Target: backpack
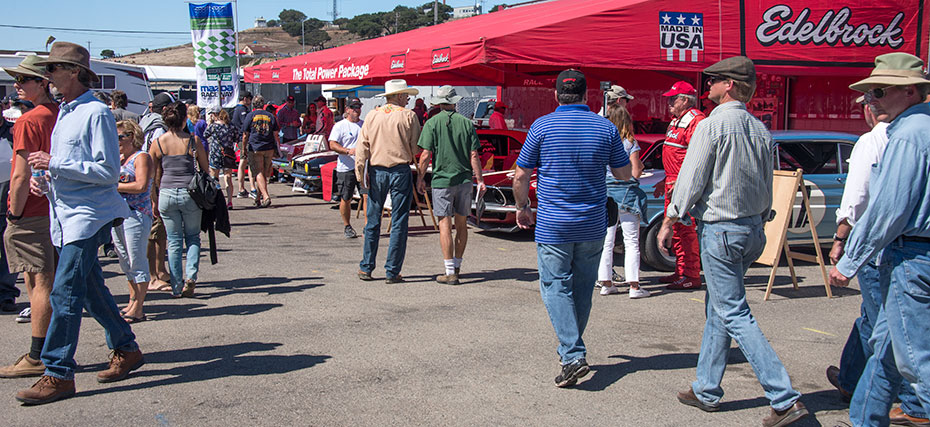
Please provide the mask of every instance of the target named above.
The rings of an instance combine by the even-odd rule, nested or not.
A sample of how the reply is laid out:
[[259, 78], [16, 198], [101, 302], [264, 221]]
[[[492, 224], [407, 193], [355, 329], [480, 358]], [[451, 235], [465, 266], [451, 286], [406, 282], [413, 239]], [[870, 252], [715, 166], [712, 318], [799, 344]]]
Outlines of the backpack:
[[167, 129], [160, 114], [151, 113], [141, 117], [139, 124], [143, 128], [144, 142], [142, 150], [147, 152], [154, 137], [155, 131], [160, 129], [167, 132]]

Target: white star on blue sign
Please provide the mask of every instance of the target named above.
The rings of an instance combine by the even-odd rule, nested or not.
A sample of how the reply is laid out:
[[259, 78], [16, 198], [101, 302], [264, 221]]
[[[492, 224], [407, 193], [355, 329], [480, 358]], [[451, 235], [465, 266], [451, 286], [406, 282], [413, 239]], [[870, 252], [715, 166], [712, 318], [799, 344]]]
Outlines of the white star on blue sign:
[[696, 16], [698, 15], [696, 15], [691, 18], [693, 25], [700, 25], [700, 21], [701, 19]]
[[684, 24], [686, 20], [684, 16], [682, 15], [677, 16], [678, 24]]
[[668, 15], [663, 15], [662, 17], [663, 23], [670, 23], [670, 21], [671, 17]]

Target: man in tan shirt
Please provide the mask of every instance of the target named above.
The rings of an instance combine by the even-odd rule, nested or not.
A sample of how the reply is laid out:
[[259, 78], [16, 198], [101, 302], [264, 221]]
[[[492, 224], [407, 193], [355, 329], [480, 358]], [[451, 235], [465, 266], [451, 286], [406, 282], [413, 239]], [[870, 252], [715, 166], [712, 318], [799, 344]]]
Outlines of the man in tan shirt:
[[368, 113], [359, 134], [356, 150], [356, 175], [363, 188], [368, 188], [367, 223], [364, 230], [363, 257], [358, 275], [361, 280], [371, 281], [378, 249], [381, 224], [381, 214], [386, 198], [390, 195], [392, 210], [390, 238], [386, 263], [386, 284], [403, 282], [400, 272], [405, 258], [409, 213], [412, 194], [412, 176], [410, 166], [418, 149], [417, 144], [421, 128], [415, 113], [406, 107], [410, 95], [419, 94], [417, 89], [408, 87], [405, 80], [396, 79], [385, 82], [385, 93], [378, 95], [386, 98], [386, 104]]

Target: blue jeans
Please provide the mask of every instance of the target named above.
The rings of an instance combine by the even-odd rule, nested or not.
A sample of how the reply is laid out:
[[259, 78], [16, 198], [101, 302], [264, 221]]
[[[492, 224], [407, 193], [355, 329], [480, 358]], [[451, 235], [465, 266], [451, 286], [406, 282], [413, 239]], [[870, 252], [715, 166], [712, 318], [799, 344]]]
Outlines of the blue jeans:
[[[10, 273], [6, 254], [5, 246], [0, 241], [0, 302], [8, 300], [14, 300], [20, 296], [20, 290], [15, 286], [18, 274], [14, 274]], [[9, 187], [9, 181], [0, 183], [0, 205], [4, 208], [7, 206], [7, 198]], [[4, 210], [2, 215], [0, 215], [0, 237], [2, 237], [7, 226], [7, 222]]]
[[801, 394], [793, 389], [786, 369], [763, 334], [751, 313], [745, 296], [744, 277], [749, 267], [761, 254], [765, 245], [765, 238], [761, 216], [753, 216], [730, 221], [710, 222], [701, 222], [697, 228], [707, 289], [705, 301], [706, 311], [706, 320], [697, 367], [697, 380], [692, 383], [692, 389], [700, 401], [711, 406], [718, 406], [723, 394], [721, 384], [732, 339], [736, 341], [763, 388], [772, 408], [779, 411], [791, 407]]
[[41, 359], [46, 367], [46, 375], [67, 380], [73, 379], [76, 366], [74, 356], [78, 341], [83, 310], [85, 310], [104, 328], [107, 345], [110, 349], [133, 351], [138, 349], [131, 327], [122, 318], [118, 308], [104, 281], [97, 255], [98, 249], [109, 237], [111, 226], [106, 224], [90, 238], [66, 244], [59, 250], [59, 260], [50, 297], [52, 312], [45, 343], [41, 353]]
[[[854, 392], [864, 370], [867, 360], [873, 353], [869, 341], [886, 297], [891, 270], [887, 265], [877, 265], [875, 261], [871, 261], [861, 267], [857, 275], [863, 301], [861, 307], [861, 315], [854, 323], [841, 357], [839, 381], [844, 390]], [[901, 407], [904, 412], [913, 417], [926, 418], [926, 413], [923, 409], [912, 388], [908, 387], [908, 382], [904, 381], [898, 392], [898, 397], [901, 402]]]
[[597, 276], [599, 260], [603, 245], [603, 238], [597, 240], [563, 244], [537, 244], [537, 252], [540, 281], [540, 292], [559, 342], [558, 351], [562, 365], [568, 364], [578, 359], [586, 357], [586, 348], [582, 337], [588, 321], [592, 304], [592, 294]]
[[388, 168], [375, 166], [369, 167], [370, 188], [368, 194], [367, 221], [364, 231], [363, 258], [359, 265], [362, 272], [371, 273], [375, 266], [380, 237], [382, 208], [389, 193], [392, 203], [390, 238], [385, 266], [386, 278], [393, 278], [399, 275], [402, 268], [405, 256], [408, 230], [409, 213], [412, 195], [412, 175], [409, 165], [404, 164]]
[[924, 414], [930, 411], [930, 318], [927, 314], [930, 310], [930, 243], [920, 242], [904, 242], [899, 239], [884, 249], [882, 263], [889, 262], [884, 268], [891, 268], [890, 281], [884, 305], [878, 316], [869, 342], [874, 353], [868, 360], [850, 405], [850, 418], [854, 425], [889, 425], [888, 414], [895, 396], [901, 387], [911, 387], [924, 410]]
[[171, 278], [172, 291], [174, 295], [180, 295], [184, 282], [184, 272], [182, 262], [182, 257], [184, 242], [187, 246], [187, 252], [186, 275], [187, 279], [196, 281], [199, 267], [201, 239], [200, 235], [202, 211], [189, 195], [186, 188], [161, 188], [159, 194], [159, 210], [166, 229], [169, 271]]
[[134, 283], [147, 283], [150, 279], [149, 267], [147, 255], [149, 237], [153, 220], [152, 216], [133, 209], [130, 214], [119, 227], [112, 228], [112, 240], [115, 245], [122, 271], [127, 275], [128, 280]]

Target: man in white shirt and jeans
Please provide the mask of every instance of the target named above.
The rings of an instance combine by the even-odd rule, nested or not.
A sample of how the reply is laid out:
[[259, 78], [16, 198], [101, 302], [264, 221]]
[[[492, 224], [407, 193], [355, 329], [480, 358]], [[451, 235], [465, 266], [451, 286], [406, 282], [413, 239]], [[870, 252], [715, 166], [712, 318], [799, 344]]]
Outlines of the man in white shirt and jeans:
[[[881, 162], [888, 140], [886, 115], [874, 113], [863, 96], [856, 101], [863, 105], [863, 113], [866, 123], [873, 128], [861, 136], [855, 145], [848, 161], [848, 172], [841, 203], [836, 212], [837, 226], [830, 258], [835, 265], [844, 253], [846, 241], [857, 220], [861, 217], [869, 203], [869, 183], [873, 166]], [[829, 366], [826, 372], [828, 380], [838, 391], [845, 401], [849, 401], [863, 372], [866, 362], [873, 352], [869, 339], [884, 300], [884, 292], [881, 283], [878, 263], [879, 255], [865, 264], [859, 272], [859, 284], [862, 297], [861, 314], [855, 321], [842, 353], [839, 367]], [[889, 416], [893, 424], [920, 425], [928, 423], [927, 415], [912, 389], [906, 384], [900, 388], [898, 396], [902, 407], [892, 409]]]
[[357, 234], [350, 224], [351, 202], [356, 188], [361, 189], [354, 171], [355, 167], [355, 147], [360, 129], [363, 123], [360, 119], [361, 103], [359, 99], [352, 99], [347, 104], [344, 119], [334, 126], [329, 137], [329, 143], [330, 149], [339, 153], [336, 169], [336, 185], [337, 191], [334, 195], [340, 202], [340, 211], [344, 224], [344, 238], [356, 238]]

